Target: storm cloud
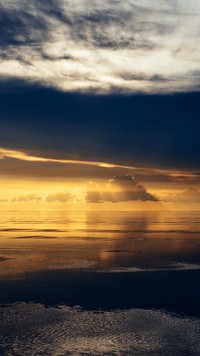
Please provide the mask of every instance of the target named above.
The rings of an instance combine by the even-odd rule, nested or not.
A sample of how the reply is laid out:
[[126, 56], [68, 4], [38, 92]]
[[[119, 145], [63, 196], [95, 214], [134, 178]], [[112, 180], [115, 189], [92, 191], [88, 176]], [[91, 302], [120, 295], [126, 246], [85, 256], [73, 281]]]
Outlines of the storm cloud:
[[154, 196], [147, 192], [143, 186], [135, 180], [133, 176], [126, 174], [128, 175], [122, 175], [116, 176], [108, 182], [107, 186], [99, 186], [92, 182], [89, 184], [85, 200], [90, 203], [95, 203], [110, 202], [115, 203], [129, 201], [158, 201]]
[[[200, 168], [199, 159], [200, 142], [199, 137], [200, 124], [199, 119], [199, 107], [200, 93], [169, 95], [92, 95], [68, 93], [62, 93], [56, 90], [44, 88], [37, 85], [30, 85], [13, 80], [1, 82], [0, 101], [1, 101], [0, 120], [1, 127], [0, 134], [1, 147], [9, 149], [18, 149], [33, 155], [45, 157], [118, 163], [118, 164], [145, 167], [145, 166], [172, 167], [186, 170], [191, 169], [198, 174]], [[19, 168], [25, 172], [39, 167], [39, 163], [35, 162], [30, 163], [25, 167], [18, 161]], [[12, 161], [10, 157], [10, 161], [1, 160], [2, 171], [12, 172]], [[46, 165], [50, 176], [52, 171], [60, 172], [58, 165]], [[42, 162], [40, 164], [42, 173]]]

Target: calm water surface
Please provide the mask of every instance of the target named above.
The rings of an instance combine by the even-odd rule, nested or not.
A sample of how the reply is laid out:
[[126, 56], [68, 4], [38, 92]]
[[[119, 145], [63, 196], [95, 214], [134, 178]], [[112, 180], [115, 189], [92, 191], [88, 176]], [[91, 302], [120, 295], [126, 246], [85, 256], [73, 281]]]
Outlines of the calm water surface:
[[53, 212], [20, 212], [1, 212], [0, 227], [0, 316], [1, 320], [0, 333], [0, 354], [5, 355], [157, 355], [200, 355], [200, 346], [199, 342], [200, 290], [198, 283], [200, 275], [200, 216], [198, 212], [69, 212], [65, 211]]
[[200, 258], [200, 216], [198, 212], [164, 212], [156, 213], [142, 212], [138, 213], [132, 212], [54, 212], [23, 212], [1, 212], [0, 227], [0, 258], [1, 264], [0, 277], [18, 276], [25, 273], [50, 269], [79, 269], [108, 271], [135, 268], [143, 269], [182, 268], [197, 268]]

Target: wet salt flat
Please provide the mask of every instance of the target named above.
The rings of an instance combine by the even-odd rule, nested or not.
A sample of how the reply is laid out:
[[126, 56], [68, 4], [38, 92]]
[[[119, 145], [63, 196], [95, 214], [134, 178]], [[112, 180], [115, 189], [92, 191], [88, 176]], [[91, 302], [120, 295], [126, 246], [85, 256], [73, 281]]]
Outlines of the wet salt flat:
[[136, 309], [99, 312], [84, 311], [77, 308], [69, 308], [65, 307], [55, 308], [46, 308], [41, 305], [21, 303], [7, 306], [0, 309], [1, 325], [0, 349], [2, 354], [7, 355], [53, 355], [57, 356], [64, 355], [142, 355], [146, 356], [169, 355], [186, 356], [191, 355], [196, 356], [200, 354], [200, 321], [194, 318], [182, 318], [178, 316], [169, 314], [163, 311], [143, 310]]
[[200, 217], [198, 212], [51, 212], [40, 211], [36, 212], [1, 212], [0, 233], [0, 355], [139, 355], [144, 356], [187, 355], [200, 355], [199, 331], [200, 313], [200, 287], [198, 282], [200, 277]]
[[1, 212], [0, 229], [0, 277], [17, 276], [27, 273], [49, 269], [83, 269], [102, 270], [106, 271], [127, 268], [149, 269], [172, 268], [180, 268], [181, 265], [198, 267], [200, 260], [200, 218], [198, 212], [69, 212], [65, 211], [59, 212], [47, 212], [43, 211], [33, 212], [25, 212]]

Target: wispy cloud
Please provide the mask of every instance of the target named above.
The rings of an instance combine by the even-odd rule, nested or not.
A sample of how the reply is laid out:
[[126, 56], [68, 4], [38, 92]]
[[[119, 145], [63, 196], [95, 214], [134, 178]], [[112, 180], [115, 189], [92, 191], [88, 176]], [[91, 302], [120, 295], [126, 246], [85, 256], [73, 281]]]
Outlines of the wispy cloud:
[[90, 161], [78, 160], [71, 160], [48, 158], [38, 156], [34, 156], [22, 151], [17, 151], [8, 149], [0, 148], [0, 160], [3, 159], [8, 158], [12, 158], [24, 161], [33, 162], [46, 162], [66, 164], [70, 164], [83, 165], [100, 167], [105, 168], [116, 168], [129, 169], [131, 170], [136, 168], [136, 167], [124, 165], [115, 164], [103, 162]]
[[[16, 175], [18, 174], [18, 167], [20, 167], [20, 175], [26, 176], [25, 171], [30, 170], [30, 166], [25, 165], [29, 163], [32, 165], [31, 176], [38, 176], [38, 170], [40, 176], [54, 177], [54, 170], [55, 172], [55, 176], [63, 176], [67, 177], [68, 173], [59, 169], [61, 167], [70, 167], [71, 171], [73, 166], [85, 168], [86, 172], [88, 169], [88, 174], [82, 176], [95, 176], [96, 178], [105, 177], [111, 172], [121, 171], [133, 174], [145, 181], [156, 182], [166, 182], [170, 183], [174, 182], [181, 183], [190, 182], [192, 183], [199, 182], [199, 172], [194, 172], [185, 170], [181, 170], [149, 166], [141, 165], [124, 165], [116, 163], [96, 161], [87, 161], [75, 159], [74, 160], [70, 159], [47, 157], [32, 155], [29, 152], [17, 150], [13, 150], [0, 147], [0, 167], [5, 174]], [[8, 173], [6, 173], [6, 167], [1, 165], [2, 162], [7, 164], [9, 168]], [[123, 175], [122, 180], [117, 184], [127, 184], [123, 180]], [[90, 172], [90, 167], [94, 167], [94, 171]], [[116, 181], [110, 181], [111, 186]], [[99, 169], [104, 173], [101, 176]], [[23, 170], [23, 166], [19, 165], [19, 161], [24, 166]], [[36, 164], [41, 164], [41, 166], [34, 165]], [[76, 177], [79, 172], [76, 172]], [[9, 169], [13, 167], [13, 170]], [[105, 171], [109, 171], [106, 174]]]
[[200, 15], [200, 6], [197, 0], [191, 2], [180, 0], [156, 0], [152, 2], [146, 1], [129, 0], [125, 2], [118, 0], [99, 1], [79, 0], [51, 0], [47, 2], [31, 0], [27, 2], [20, 0], [0, 1], [0, 22], [2, 35], [0, 40], [1, 50], [1, 64], [0, 75], [6, 77], [12, 76], [38, 82], [65, 90], [107, 92], [113, 91], [136, 92], [166, 92], [192, 90], [199, 89], [199, 70], [199, 64], [200, 46], [198, 41], [200, 33], [199, 23]]

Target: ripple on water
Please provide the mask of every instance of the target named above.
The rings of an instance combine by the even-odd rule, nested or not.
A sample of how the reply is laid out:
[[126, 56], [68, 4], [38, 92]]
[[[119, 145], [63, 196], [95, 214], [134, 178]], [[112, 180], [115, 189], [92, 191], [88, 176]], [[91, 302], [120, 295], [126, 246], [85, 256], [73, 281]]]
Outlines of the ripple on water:
[[190, 355], [195, 356], [200, 355], [200, 346], [199, 342], [200, 332], [200, 320], [192, 318], [185, 318], [169, 314], [163, 311], [143, 310], [134, 309], [125, 311], [121, 310], [105, 312], [84, 311], [77, 308], [62, 307], [58, 308], [46, 308], [41, 305], [20, 303], [6, 306], [0, 308], [0, 317], [1, 321], [0, 330], [0, 353], [7, 356], [16, 355], [30, 356], [47, 355], [57, 356], [66, 355], [133, 355], [150, 356], [163, 355], [180, 356]]

